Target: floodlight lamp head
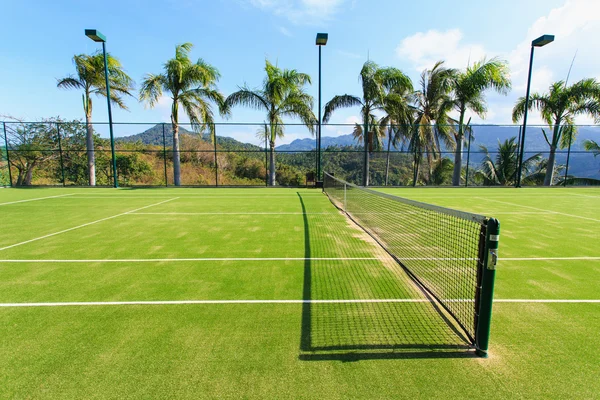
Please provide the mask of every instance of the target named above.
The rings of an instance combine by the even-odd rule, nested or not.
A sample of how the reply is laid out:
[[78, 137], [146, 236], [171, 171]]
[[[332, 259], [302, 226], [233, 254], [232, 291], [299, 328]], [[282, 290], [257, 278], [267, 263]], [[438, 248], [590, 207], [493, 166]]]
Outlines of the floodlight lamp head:
[[543, 35], [532, 41], [532, 46], [535, 47], [542, 47], [554, 41], [554, 35]]
[[94, 29], [86, 29], [85, 31], [85, 35], [91, 39], [96, 42], [106, 42], [106, 38], [103, 34], [98, 31]]
[[328, 34], [326, 33], [317, 33], [316, 40], [316, 45], [321, 46], [323, 46], [327, 44], [328, 38]]

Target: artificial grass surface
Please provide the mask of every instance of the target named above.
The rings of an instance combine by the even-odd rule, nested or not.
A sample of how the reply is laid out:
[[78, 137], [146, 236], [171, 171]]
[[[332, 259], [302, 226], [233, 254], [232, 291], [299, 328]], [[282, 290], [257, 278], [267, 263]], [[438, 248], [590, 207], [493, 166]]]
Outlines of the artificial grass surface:
[[[0, 398], [198, 398], [205, 397], [254, 398], [467, 398], [593, 398], [600, 390], [596, 377], [600, 371], [599, 304], [495, 303], [490, 359], [474, 358], [461, 338], [429, 303], [335, 304], [222, 304], [0, 308]], [[0, 248], [171, 199], [177, 199], [132, 213], [0, 251], [0, 260], [250, 257], [382, 257], [381, 251], [346, 221], [319, 191], [299, 189], [159, 189], [137, 190], [85, 189], [0, 190]], [[0, 263], [0, 303], [30, 302], [235, 299], [241, 300], [418, 298], [422, 295], [397, 266], [385, 260], [189, 261], [91, 263]], [[499, 218], [502, 224], [501, 257], [597, 257], [597, 211], [600, 201], [598, 189], [535, 189], [384, 189], [394, 194]], [[599, 299], [600, 260], [499, 261], [495, 298], [510, 299]], [[71, 196], [2, 205], [7, 202], [67, 194]]]

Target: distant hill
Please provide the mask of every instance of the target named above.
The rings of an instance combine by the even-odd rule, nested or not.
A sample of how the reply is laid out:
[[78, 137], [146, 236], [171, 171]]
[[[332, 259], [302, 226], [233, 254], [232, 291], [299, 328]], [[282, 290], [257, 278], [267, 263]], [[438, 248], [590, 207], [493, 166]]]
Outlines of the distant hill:
[[[303, 139], [296, 139], [289, 144], [277, 146], [276, 151], [308, 151], [316, 149], [316, 138], [305, 138]], [[335, 137], [323, 136], [321, 140], [321, 148], [351, 146], [357, 144], [351, 133]]]
[[[143, 132], [136, 134], [117, 138], [115, 141], [120, 142], [140, 142], [146, 145], [154, 145], [163, 146], [163, 124], [159, 123]], [[217, 144], [221, 149], [230, 150], [262, 150], [262, 148], [255, 145], [241, 142], [229, 137], [217, 136]], [[164, 124], [164, 138], [165, 136], [167, 147], [172, 143], [172, 127], [170, 123], [168, 124]], [[180, 135], [200, 136], [199, 134], [179, 126], [179, 131]], [[208, 142], [211, 142], [209, 133], [203, 133], [201, 139]]]

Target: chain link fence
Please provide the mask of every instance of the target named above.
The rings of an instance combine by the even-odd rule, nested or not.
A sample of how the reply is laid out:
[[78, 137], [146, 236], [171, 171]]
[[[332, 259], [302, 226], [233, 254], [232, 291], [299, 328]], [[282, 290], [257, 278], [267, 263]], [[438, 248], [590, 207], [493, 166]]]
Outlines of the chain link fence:
[[[470, 126], [458, 158], [455, 149], [455, 138], [447, 143], [432, 130], [432, 136], [416, 140], [416, 126], [369, 128], [368, 152], [369, 184], [375, 186], [451, 186], [455, 161], [460, 160], [460, 186], [516, 186], [521, 130], [520, 126], [475, 125]], [[283, 129], [290, 144], [278, 145], [271, 149], [268, 133], [270, 128], [263, 123], [219, 123], [214, 125], [214, 136], [207, 131], [198, 133], [188, 124], [179, 124], [179, 139], [182, 186], [268, 186], [271, 161], [274, 160], [276, 186], [305, 187], [308, 178], [317, 171], [317, 140], [302, 124], [286, 124]], [[0, 123], [0, 186], [90, 186], [89, 160], [93, 154], [96, 186], [113, 186], [111, 145], [107, 123], [94, 123], [88, 127], [84, 122], [57, 120], [22, 122], [8, 121]], [[173, 126], [169, 123], [115, 123], [114, 128], [118, 186], [174, 186], [173, 149]], [[363, 182], [365, 155], [362, 139], [362, 127], [348, 124], [323, 124], [322, 129], [321, 168], [357, 185]], [[555, 149], [555, 159], [551, 181], [553, 185], [587, 185], [600, 184], [600, 157], [584, 148], [584, 141], [600, 142], [600, 126], [578, 126], [576, 136], [571, 140], [563, 139]], [[548, 172], [551, 153], [552, 133], [548, 127], [528, 126], [523, 158], [522, 185], [542, 185]], [[88, 152], [86, 142], [88, 128], [93, 131], [94, 152]]]

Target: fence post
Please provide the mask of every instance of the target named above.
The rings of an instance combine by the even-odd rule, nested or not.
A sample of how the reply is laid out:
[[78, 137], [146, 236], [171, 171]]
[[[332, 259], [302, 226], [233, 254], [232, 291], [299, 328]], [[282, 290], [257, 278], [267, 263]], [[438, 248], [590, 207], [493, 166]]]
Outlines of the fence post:
[[58, 122], [56, 123], [57, 129], [57, 134], [59, 150], [59, 154], [61, 171], [62, 182], [63, 188], [65, 185], [65, 176], [63, 158], [62, 147], [61, 138], [60, 127], [60, 123]]
[[563, 186], [566, 187], [567, 185], [567, 181], [569, 166], [570, 156], [572, 141], [572, 133], [569, 137], [568, 154], [567, 152], [566, 168], [564, 178]]
[[163, 144], [163, 152], [164, 166], [164, 170], [165, 186], [168, 187], [167, 165], [166, 150], [166, 146], [165, 127], [165, 123], [162, 123]]
[[473, 135], [469, 134], [469, 138], [467, 148], [467, 157], [466, 170], [465, 183], [465, 187], [468, 187], [469, 172], [470, 154], [470, 149], [472, 140], [472, 136]]
[[4, 133], [5, 147], [6, 151], [8, 168], [9, 182], [9, 186], [12, 187], [12, 177], [10, 160], [9, 151], [9, 146], [7, 138], [6, 126], [6, 122], [3, 122], [3, 129]]
[[216, 126], [213, 122], [213, 125], [212, 123], [214, 135], [213, 133], [214, 150], [214, 154], [215, 172], [215, 186], [219, 187], [218, 176], [218, 167], [217, 146], [217, 141]]
[[266, 123], [264, 127], [265, 131], [265, 167], [266, 171], [265, 182], [265, 186], [268, 187], [269, 173], [268, 157], [267, 142], [267, 127]]

